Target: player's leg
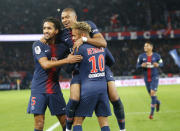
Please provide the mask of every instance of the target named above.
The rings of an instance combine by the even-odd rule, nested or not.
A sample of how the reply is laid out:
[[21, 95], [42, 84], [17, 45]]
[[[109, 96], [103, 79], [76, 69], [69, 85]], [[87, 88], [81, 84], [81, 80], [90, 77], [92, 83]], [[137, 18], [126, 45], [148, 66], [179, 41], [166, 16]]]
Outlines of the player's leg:
[[66, 117], [67, 115], [66, 122], [66, 127], [67, 131], [70, 130], [71, 130], [73, 122], [73, 118], [74, 118], [75, 111], [79, 103], [80, 95], [80, 84], [71, 84], [70, 89], [70, 98], [66, 107]]
[[108, 122], [108, 117], [99, 116], [98, 119], [99, 125], [101, 129], [101, 131], [110, 131], [109, 125]]
[[56, 116], [60, 123], [63, 129], [63, 131], [66, 131], [66, 115], [58, 115]]
[[113, 81], [109, 81], [108, 84], [108, 92], [109, 98], [113, 106], [115, 116], [116, 116], [120, 130], [125, 130], [125, 116], [124, 107], [122, 102], [117, 92], [117, 88], [115, 86], [115, 82]]
[[[158, 86], [159, 81], [160, 80], [156, 78], [153, 83], [153, 90], [155, 90], [157, 92]], [[159, 112], [160, 108], [160, 106], [161, 102], [159, 101], [157, 97], [157, 93], [156, 93], [156, 112]]]
[[34, 131], [42, 131], [44, 126], [44, 120], [45, 116], [44, 118], [45, 111], [47, 107], [47, 98], [46, 94], [31, 94], [30, 100], [28, 106], [27, 112], [31, 114], [34, 114]]
[[159, 111], [160, 102], [161, 101], [157, 100], [156, 91], [157, 93], [158, 83], [158, 79], [154, 79], [156, 80], [152, 80], [151, 85], [151, 89], [150, 93], [151, 99], [151, 110], [149, 118], [152, 119], [153, 119], [153, 118], [155, 107], [157, 107], [158, 104], [158, 109], [157, 110]]
[[34, 114], [34, 123], [35, 121], [34, 126], [34, 131], [43, 131], [44, 125], [44, 117], [45, 119], [44, 115], [42, 115]]
[[66, 117], [67, 115], [66, 122], [66, 130], [68, 130], [66, 131], [71, 130], [73, 122], [74, 114], [77, 107], [79, 103], [80, 95], [80, 81], [79, 74], [74, 74], [71, 82], [70, 89], [70, 98], [66, 107]]
[[108, 123], [108, 116], [112, 115], [111, 114], [111, 111], [109, 101], [107, 92], [103, 92], [105, 93], [99, 95], [97, 105], [96, 103], [95, 113], [98, 118], [99, 126], [100, 124], [101, 131], [110, 131], [110, 129]]
[[151, 97], [151, 110], [149, 118], [152, 119], [153, 119], [154, 112], [156, 103], [156, 91], [151, 89], [150, 93]]
[[49, 94], [48, 97], [48, 104], [51, 114], [52, 115], [56, 115], [56, 116], [60, 123], [63, 129], [63, 131], [65, 131], [66, 127], [66, 117], [65, 113], [66, 105], [62, 92], [61, 91], [53, 94]]
[[73, 130], [74, 131], [82, 131], [82, 124], [85, 118], [86, 117], [74, 117]]
[[109, 68], [109, 67], [106, 66], [106, 79], [108, 83], [108, 92], [109, 98], [113, 106], [115, 117], [116, 115], [117, 120], [120, 130], [125, 130], [125, 116], [124, 107], [120, 98], [118, 94], [117, 89], [115, 86], [115, 81], [113, 77], [113, 74]]

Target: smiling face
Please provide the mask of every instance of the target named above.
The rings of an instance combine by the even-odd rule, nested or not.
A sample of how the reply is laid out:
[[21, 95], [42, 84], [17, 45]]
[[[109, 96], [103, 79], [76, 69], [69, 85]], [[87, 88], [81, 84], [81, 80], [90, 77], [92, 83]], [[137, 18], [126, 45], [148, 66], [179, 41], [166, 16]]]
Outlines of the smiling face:
[[44, 22], [43, 26], [43, 30], [44, 38], [47, 40], [49, 40], [55, 37], [58, 32], [59, 31], [55, 28], [54, 23], [50, 22]]
[[71, 28], [72, 25], [76, 22], [77, 22], [77, 18], [76, 14], [72, 11], [63, 11], [61, 15], [62, 24], [63, 24], [65, 28]]
[[147, 52], [148, 52], [152, 51], [153, 47], [151, 44], [147, 43], [145, 43], [144, 47], [144, 51]]

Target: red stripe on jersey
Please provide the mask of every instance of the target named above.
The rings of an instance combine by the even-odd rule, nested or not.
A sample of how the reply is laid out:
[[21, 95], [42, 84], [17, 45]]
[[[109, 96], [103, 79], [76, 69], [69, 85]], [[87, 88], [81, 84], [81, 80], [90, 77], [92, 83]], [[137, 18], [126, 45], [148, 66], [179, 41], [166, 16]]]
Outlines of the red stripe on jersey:
[[[147, 81], [152, 81], [151, 76], [151, 68], [147, 68]], [[151, 60], [152, 56], [147, 56], [147, 62], [151, 62]]]
[[[56, 68], [54, 67], [50, 69], [49, 68], [48, 75], [48, 79], [46, 83], [46, 93], [50, 94], [54, 93], [53, 89], [52, 89], [54, 84], [56, 83], [53, 82], [53, 78], [55, 71], [56, 73]], [[50, 46], [51, 50], [51, 58], [56, 57], [56, 48], [55, 44], [51, 44]]]

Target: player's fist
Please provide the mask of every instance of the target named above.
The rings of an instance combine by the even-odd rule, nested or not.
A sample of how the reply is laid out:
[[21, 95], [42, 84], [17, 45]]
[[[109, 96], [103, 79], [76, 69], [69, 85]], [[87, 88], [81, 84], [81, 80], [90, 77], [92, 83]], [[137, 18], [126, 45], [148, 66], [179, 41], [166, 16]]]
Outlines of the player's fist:
[[156, 62], [153, 63], [154, 67], [159, 67], [159, 64]]
[[147, 63], [143, 63], [142, 62], [141, 67], [146, 67], [147, 65]]
[[67, 58], [67, 62], [71, 64], [79, 62], [84, 58], [80, 55], [75, 55], [69, 54]]

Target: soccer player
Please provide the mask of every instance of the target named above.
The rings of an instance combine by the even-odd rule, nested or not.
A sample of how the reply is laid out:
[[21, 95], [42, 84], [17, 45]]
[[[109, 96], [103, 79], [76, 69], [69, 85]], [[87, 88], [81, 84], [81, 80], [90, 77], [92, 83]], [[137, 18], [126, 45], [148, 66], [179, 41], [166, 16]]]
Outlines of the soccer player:
[[28, 106], [27, 112], [33, 114], [34, 114], [34, 131], [42, 131], [44, 126], [45, 113], [47, 106], [49, 107], [51, 114], [52, 115], [56, 115], [59, 121], [62, 126], [64, 131], [65, 131], [65, 110], [66, 104], [61, 91], [59, 83], [59, 77], [58, 75], [61, 68], [60, 66], [66, 64], [79, 62], [82, 60], [82, 56], [79, 55], [75, 56], [70, 54], [68, 57], [64, 58], [64, 55], [68, 49], [66, 45], [63, 43], [55, 43], [56, 39], [56, 37], [60, 32], [60, 23], [57, 19], [49, 17], [43, 20], [43, 29], [44, 39], [46, 40], [46, 44], [42, 43], [43, 42], [37, 41], [35, 42], [32, 47], [35, 64], [35, 69], [32, 82], [31, 90], [31, 94]]
[[153, 44], [150, 42], [146, 42], [144, 46], [144, 49], [145, 53], [140, 54], [137, 61], [137, 68], [142, 68], [144, 72], [144, 79], [147, 90], [151, 97], [151, 111], [149, 117], [149, 119], [153, 119], [153, 118], [155, 107], [156, 105], [156, 111], [158, 112], [160, 108], [160, 102], [157, 98], [156, 94], [158, 86], [159, 77], [158, 68], [163, 66], [163, 62], [160, 55], [157, 53], [153, 52]]
[[[119, 128], [122, 130], [120, 131], [125, 131], [125, 117], [124, 108], [120, 98], [117, 92], [117, 90], [115, 86], [114, 77], [113, 79], [113, 74], [110, 69], [111, 68], [106, 67], [105, 69], [107, 82], [108, 82], [108, 92], [109, 98], [113, 106], [114, 112], [118, 122]], [[70, 95], [70, 99], [67, 106], [67, 131], [70, 130], [73, 122], [73, 118], [75, 110], [79, 102], [80, 90], [80, 83], [78, 83], [78, 77], [74, 75], [72, 81], [71, 80]], [[91, 27], [90, 37], [82, 37], [75, 41], [74, 44], [75, 45], [71, 44], [68, 45], [73, 45], [74, 48], [80, 48], [78, 47], [84, 43], [82, 42], [86, 42], [89, 44], [93, 45], [97, 47], [106, 47], [107, 44], [104, 38], [97, 28], [95, 24], [94, 23], [90, 21], [86, 21]], [[66, 41], [67, 42], [72, 43], [71, 38], [71, 26], [75, 23], [77, 22], [77, 16], [75, 10], [71, 8], [66, 8], [62, 11], [61, 18], [62, 22], [65, 28], [66, 35], [67, 35], [65, 39]]]
[[[81, 90], [80, 101], [75, 114], [74, 126], [73, 131], [82, 131], [82, 124], [85, 117], [90, 117], [92, 116], [94, 109], [96, 114], [98, 118], [99, 124], [101, 128], [101, 131], [110, 131], [108, 124], [108, 116], [111, 115], [108, 96], [107, 91], [107, 84], [105, 76], [105, 62], [106, 48], [98, 48], [89, 44], [85, 42], [84, 44], [80, 46], [78, 52], [74, 52], [83, 56], [83, 60], [79, 63], [79, 76], [81, 83]], [[91, 30], [91, 27], [85, 22], [76, 22], [72, 27], [72, 39], [75, 41], [82, 37], [90, 38], [89, 34]]]

